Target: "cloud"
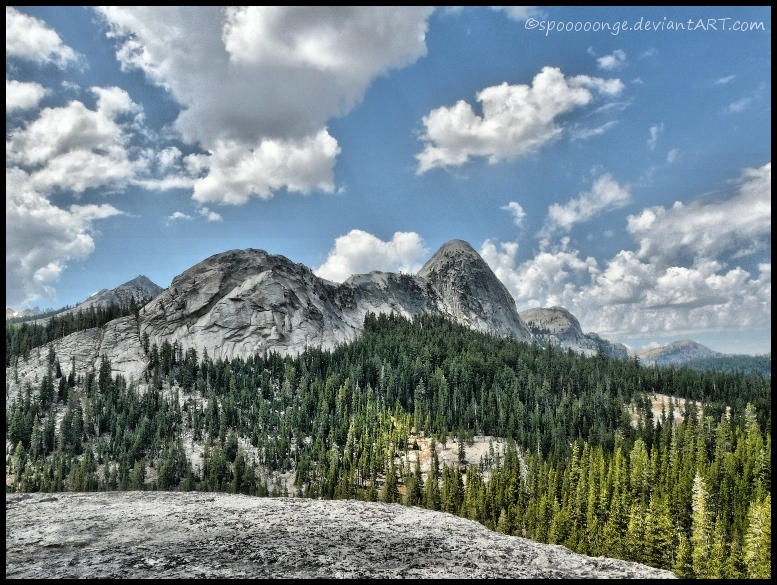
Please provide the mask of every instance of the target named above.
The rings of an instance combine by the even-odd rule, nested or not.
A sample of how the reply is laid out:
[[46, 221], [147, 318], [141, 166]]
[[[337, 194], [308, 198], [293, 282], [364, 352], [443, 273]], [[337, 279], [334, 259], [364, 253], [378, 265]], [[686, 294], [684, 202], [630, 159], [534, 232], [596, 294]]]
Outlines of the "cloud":
[[87, 258], [94, 249], [94, 222], [123, 213], [109, 204], [95, 205], [72, 205], [66, 210], [54, 205], [43, 195], [30, 188], [31, 184], [29, 176], [20, 168], [6, 168], [6, 302], [13, 306], [24, 306], [39, 298], [51, 298], [56, 294], [52, 284], [65, 268], [70, 260]]
[[558, 305], [569, 306], [568, 300], [569, 292], [574, 290], [577, 282], [589, 280], [591, 275], [599, 272], [596, 260], [591, 257], [581, 259], [576, 251], [568, 248], [569, 238], [563, 238], [559, 249], [552, 251], [540, 251], [535, 257], [520, 264], [517, 264], [518, 242], [499, 243], [487, 240], [481, 245], [480, 254], [512, 294], [520, 308]]
[[659, 135], [663, 132], [664, 128], [663, 122], [656, 124], [652, 125], [649, 129], [649, 137], [647, 141], [647, 145], [650, 150], [654, 150], [656, 146]]
[[630, 187], [620, 185], [609, 173], [605, 173], [595, 180], [590, 191], [581, 192], [577, 198], [570, 199], [567, 203], [562, 205], [557, 203], [552, 204], [548, 209], [548, 216], [544, 228], [544, 233], [549, 233], [555, 230], [569, 231], [574, 224], [586, 221], [601, 212], [622, 207], [631, 201]]
[[624, 67], [626, 63], [626, 53], [620, 49], [616, 49], [611, 54], [602, 56], [597, 59], [597, 63], [599, 68], [606, 71], [613, 71], [618, 70]]
[[91, 90], [98, 97], [96, 110], [90, 110], [82, 102], [74, 100], [62, 107], [43, 109], [37, 118], [10, 132], [6, 142], [6, 164], [17, 165], [28, 171], [34, 189], [46, 192], [57, 190], [70, 190], [79, 193], [87, 189], [109, 184], [118, 185], [126, 184], [133, 175], [136, 169], [128, 154], [129, 137], [119, 119], [123, 113], [138, 111], [126, 92], [118, 88], [95, 88]]
[[597, 127], [588, 127], [576, 128], [570, 132], [570, 141], [584, 140], [604, 134], [607, 131], [614, 126], [618, 124], [618, 120], [611, 120]]
[[22, 82], [6, 79], [6, 108], [7, 112], [37, 108], [38, 104], [46, 94], [46, 89], [40, 84], [33, 82]]
[[189, 220], [194, 219], [189, 215], [179, 211], [176, 211], [168, 217], [168, 222], [170, 222], [178, 220]]
[[730, 76], [726, 76], [719, 78], [713, 82], [713, 85], [725, 85], [729, 83], [735, 79], [736, 75], [728, 75]]
[[541, 13], [537, 6], [491, 6], [492, 10], [503, 12], [507, 17], [518, 22], [522, 22], [531, 17], [539, 16]]
[[529, 307], [562, 305], [576, 315], [585, 331], [595, 331], [607, 337], [638, 336], [661, 333], [672, 334], [682, 331], [691, 333], [729, 328], [757, 327], [770, 320], [771, 292], [770, 269], [760, 270], [753, 275], [738, 267], [724, 272], [719, 263], [708, 260], [689, 267], [659, 265], [643, 261], [633, 251], [621, 251], [601, 267], [592, 257], [583, 258], [577, 250], [570, 248], [567, 237], [556, 249], [540, 251], [533, 257], [521, 262], [517, 261], [518, 246], [515, 242], [498, 243], [486, 239], [481, 248], [481, 255], [515, 298], [519, 311]]
[[218, 222], [223, 220], [222, 216], [218, 213], [209, 209], [208, 207], [204, 207], [197, 211], [201, 215], [206, 218], [207, 222]]
[[725, 329], [760, 328], [771, 319], [771, 262], [760, 262], [751, 270], [728, 265], [724, 256], [758, 242], [768, 245], [770, 238], [770, 167], [769, 163], [759, 168], [744, 170], [731, 196], [726, 200], [675, 205], [671, 208], [651, 207], [628, 219], [628, 227], [638, 244], [639, 250], [622, 250], [604, 262], [583, 255], [571, 246], [568, 236], [553, 244], [546, 240], [534, 255], [521, 261], [518, 257], [519, 248], [516, 242], [483, 241], [480, 253], [515, 298], [518, 308], [559, 305], [567, 308], [578, 317], [584, 330], [597, 332], [607, 337], [621, 337], [702, 332]]
[[421, 137], [425, 148], [416, 157], [419, 163], [417, 173], [421, 174], [436, 167], [451, 167], [463, 165], [472, 157], [486, 157], [491, 164], [533, 153], [562, 134], [563, 128], [556, 123], [556, 118], [577, 108], [587, 105], [594, 100], [594, 92], [607, 96], [616, 96], [625, 88], [620, 80], [595, 78], [583, 75], [566, 78], [559, 68], [545, 67], [534, 78], [531, 85], [510, 85], [506, 83], [485, 88], [476, 95], [476, 100], [482, 104], [482, 116], [477, 115], [470, 104], [460, 99], [453, 107], [438, 107], [423, 117], [424, 131]]
[[166, 89], [182, 108], [174, 124], [184, 141], [209, 152], [199, 160], [206, 176], [197, 176], [193, 197], [200, 202], [243, 204], [252, 196], [266, 199], [281, 189], [304, 193], [318, 189], [334, 191], [333, 169], [339, 149], [336, 139], [327, 133], [326, 124], [333, 117], [346, 114], [362, 97], [375, 78], [412, 63], [426, 54], [425, 36], [431, 8], [417, 7], [251, 7], [106, 7], [97, 9], [108, 26], [108, 35], [117, 42], [117, 57], [124, 69], [141, 69], [150, 81]]
[[94, 87], [90, 89], [97, 99], [94, 111], [75, 99], [61, 107], [42, 109], [37, 117], [9, 130], [6, 139], [6, 208], [7, 249], [6, 253], [7, 303], [28, 303], [37, 298], [45, 297], [52, 298], [55, 293], [53, 284], [71, 260], [83, 260], [94, 251], [94, 222], [124, 213], [110, 204], [57, 206], [48, 199], [55, 192], [77, 195], [88, 189], [102, 187], [109, 189], [121, 188], [131, 182], [142, 166], [142, 161], [130, 157], [129, 146], [136, 118], [143, 113], [124, 90], [114, 87], [106, 88]]
[[252, 196], [264, 199], [271, 198], [275, 192], [283, 188], [291, 192], [307, 194], [317, 189], [330, 193], [334, 191], [333, 165], [340, 150], [338, 143], [324, 128], [315, 135], [298, 140], [284, 140], [264, 139], [251, 150], [235, 142], [217, 142], [210, 156], [202, 156], [201, 160], [207, 169], [207, 175], [194, 182], [193, 198], [199, 202], [242, 205]]
[[726, 111], [730, 113], [738, 113], [743, 111], [749, 107], [753, 100], [749, 97], [744, 97], [731, 103], [726, 107]]
[[320, 277], [337, 282], [342, 282], [350, 276], [375, 270], [395, 272], [416, 273], [429, 253], [421, 237], [416, 232], [395, 232], [391, 240], [384, 241], [371, 234], [354, 228], [348, 233], [337, 238], [325, 262], [314, 273]]
[[518, 227], [522, 227], [526, 214], [524, 210], [520, 204], [516, 202], [511, 201], [505, 206], [500, 207], [501, 210], [509, 211], [513, 217], [513, 223]]
[[[207, 207], [203, 207], [197, 210], [198, 214], [203, 217], [209, 222], [215, 222], [222, 221], [222, 216], [218, 213], [211, 210]], [[174, 213], [167, 217], [166, 225], [179, 220], [186, 221], [194, 220], [194, 216], [176, 210]]]
[[6, 55], [33, 61], [40, 64], [51, 63], [60, 68], [64, 68], [70, 63], [77, 61], [78, 55], [69, 47], [64, 45], [58, 34], [41, 20], [23, 13], [12, 7], [6, 6]]
[[678, 148], [672, 148], [667, 154], [666, 160], [668, 164], [672, 164], [678, 160], [682, 156], [682, 151]]
[[686, 204], [677, 201], [671, 208], [657, 206], [647, 208], [637, 215], [628, 215], [627, 228], [639, 244], [639, 257], [667, 263], [684, 256], [712, 258], [725, 252], [733, 252], [744, 247], [760, 244], [770, 238], [771, 222], [771, 162], [760, 167], [745, 169], [740, 179], [734, 195], [724, 200], [708, 203], [696, 201]]

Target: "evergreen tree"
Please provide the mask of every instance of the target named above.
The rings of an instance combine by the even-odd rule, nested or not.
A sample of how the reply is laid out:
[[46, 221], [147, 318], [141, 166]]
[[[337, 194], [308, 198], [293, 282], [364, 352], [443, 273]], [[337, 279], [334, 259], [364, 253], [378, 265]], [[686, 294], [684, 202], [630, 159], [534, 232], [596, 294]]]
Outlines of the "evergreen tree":
[[771, 565], [771, 500], [769, 494], [762, 502], [753, 502], [748, 513], [748, 525], [745, 537], [743, 554], [747, 577], [770, 579]]
[[400, 496], [398, 488], [398, 484], [395, 467], [393, 461], [387, 473], [385, 482], [383, 488], [382, 497], [382, 501], [386, 503], [394, 503], [399, 502]]
[[707, 492], [704, 481], [697, 471], [693, 482], [692, 527], [691, 539], [693, 575], [698, 578], [707, 577], [712, 541], [712, 529]]
[[666, 569], [671, 569], [673, 562], [672, 553], [674, 549], [674, 531], [669, 514], [669, 510], [665, 500], [656, 494], [651, 499], [650, 506], [645, 521], [645, 527], [643, 547], [643, 562], [651, 566]]
[[412, 506], [421, 506], [423, 503], [424, 483], [422, 478], [420, 466], [420, 458], [417, 458], [414, 466], [414, 471], [408, 483], [407, 498], [407, 505]]
[[439, 462], [436, 450], [436, 444], [433, 438], [430, 445], [431, 451], [431, 467], [426, 480], [424, 490], [424, 506], [429, 509], [434, 510], [440, 510], [441, 504], [439, 487], [438, 483], [439, 479]]
[[690, 541], [682, 532], [679, 537], [679, 540], [673, 571], [678, 578], [690, 578], [694, 576], [693, 560], [692, 551], [692, 546]]

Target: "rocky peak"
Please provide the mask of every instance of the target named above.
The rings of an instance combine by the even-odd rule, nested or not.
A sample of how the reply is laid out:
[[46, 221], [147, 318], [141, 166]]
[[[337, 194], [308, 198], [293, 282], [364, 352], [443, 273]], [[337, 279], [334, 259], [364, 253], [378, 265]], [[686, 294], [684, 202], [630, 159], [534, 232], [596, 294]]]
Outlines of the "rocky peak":
[[532, 331], [550, 333], [568, 338], [572, 338], [576, 339], [583, 336], [581, 327], [577, 318], [565, 308], [557, 306], [547, 308], [532, 308], [521, 312], [520, 316], [527, 324]]
[[482, 258], [467, 242], [460, 240], [451, 240], [443, 245], [422, 267], [416, 276], [426, 283], [436, 297], [437, 306], [441, 313], [476, 330], [503, 335], [509, 335], [521, 340], [531, 340], [532, 336], [525, 324], [518, 315], [514, 300], [506, 288]]
[[114, 290], [128, 289], [146, 293], [152, 297], [156, 295], [163, 290], [162, 288], [157, 285], [147, 277], [144, 275], [140, 275], [135, 278], [119, 286]]
[[487, 265], [477, 252], [472, 248], [470, 244], [462, 240], [455, 239], [447, 242], [440, 247], [437, 251], [424, 265], [418, 273], [418, 276], [422, 278], [433, 278], [438, 274], [453, 270], [461, 271], [474, 269], [481, 269], [483, 264], [490, 271]]
[[137, 304], [143, 302], [158, 295], [163, 289], [154, 283], [144, 275], [140, 275], [129, 281], [124, 283], [113, 289], [103, 289], [94, 294], [84, 301], [76, 306], [72, 311], [84, 310], [94, 307], [104, 307], [112, 304], [129, 305], [133, 299]]
[[572, 350], [585, 355], [594, 355], [601, 351], [605, 354], [613, 357], [624, 358], [628, 356], [626, 347], [618, 343], [612, 343], [603, 339], [594, 333], [584, 334], [577, 318], [565, 308], [558, 306], [548, 308], [532, 308], [521, 312], [520, 316], [528, 326], [530, 330], [541, 343]]

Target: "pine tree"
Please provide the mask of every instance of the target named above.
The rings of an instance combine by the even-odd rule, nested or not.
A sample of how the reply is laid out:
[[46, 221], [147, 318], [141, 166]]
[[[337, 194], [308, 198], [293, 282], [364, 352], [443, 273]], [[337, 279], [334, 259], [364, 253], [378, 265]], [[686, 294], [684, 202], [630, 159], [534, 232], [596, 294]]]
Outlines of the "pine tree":
[[652, 566], [668, 570], [672, 565], [673, 537], [674, 531], [669, 514], [668, 505], [664, 499], [655, 494], [651, 500], [645, 523], [644, 541], [643, 546], [644, 550], [642, 562]]
[[693, 573], [696, 578], [702, 578], [707, 576], [708, 567], [712, 542], [712, 534], [711, 517], [708, 504], [708, 496], [704, 481], [697, 471], [694, 479], [692, 497], [692, 530], [691, 537]]
[[723, 578], [730, 579], [739, 579], [743, 577], [746, 570], [744, 566], [744, 562], [742, 556], [742, 548], [738, 538], [734, 537], [730, 544], [725, 566]]
[[644, 546], [645, 538], [645, 520], [643, 510], [639, 503], [636, 502], [632, 504], [626, 536], [626, 541], [625, 545], [628, 559], [638, 562], [645, 562], [644, 556], [646, 551]]
[[440, 474], [439, 469], [439, 462], [434, 439], [431, 440], [431, 467], [425, 483], [424, 498], [424, 506], [429, 509], [434, 510], [440, 510], [441, 503], [439, 487], [438, 483]]
[[692, 552], [691, 542], [682, 532], [680, 535], [673, 571], [678, 578], [691, 578], [694, 576]]
[[423, 502], [424, 485], [421, 473], [419, 457], [417, 458], [414, 467], [414, 471], [408, 483], [407, 496], [407, 505], [412, 506], [421, 506]]
[[771, 570], [771, 503], [770, 494], [760, 503], [756, 502], [751, 505], [748, 514], [748, 526], [745, 535], [743, 554], [746, 571], [748, 578], [770, 578]]
[[382, 501], [386, 503], [394, 503], [399, 502], [400, 496], [399, 492], [395, 466], [392, 461], [392, 463], [387, 473], [385, 482], [383, 488]]
[[508, 519], [508, 514], [504, 507], [503, 509], [502, 507], [499, 517], [496, 528], [497, 531], [506, 534], [510, 534], [511, 530]]
[[722, 517], [718, 517], [712, 537], [712, 543], [710, 551], [710, 557], [707, 569], [707, 578], [714, 579], [719, 579], [724, 577], [726, 560], [727, 560], [726, 547], [726, 537], [725, 528]]

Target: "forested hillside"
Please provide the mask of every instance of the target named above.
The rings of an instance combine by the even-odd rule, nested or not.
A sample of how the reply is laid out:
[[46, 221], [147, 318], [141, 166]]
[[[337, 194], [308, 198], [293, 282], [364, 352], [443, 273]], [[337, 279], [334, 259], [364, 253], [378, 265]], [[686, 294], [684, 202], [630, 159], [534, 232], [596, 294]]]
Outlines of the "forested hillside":
[[92, 306], [85, 309], [68, 310], [62, 314], [56, 314], [47, 319], [44, 323], [34, 322], [6, 323], [6, 355], [5, 362], [6, 368], [14, 364], [20, 356], [26, 359], [31, 349], [44, 345], [54, 340], [62, 338], [72, 333], [96, 327], [100, 327], [117, 318], [137, 313], [144, 302], [136, 303], [133, 298], [128, 304], [111, 303], [101, 306]]
[[[106, 359], [98, 371], [82, 376], [50, 354], [50, 371], [36, 388], [27, 387], [7, 408], [7, 489], [29, 491], [160, 489], [228, 491], [259, 495], [283, 495], [283, 488], [272, 479], [280, 472], [293, 472], [296, 494], [308, 497], [378, 499], [443, 510], [482, 522], [489, 528], [546, 542], [563, 544], [578, 552], [623, 558], [674, 570], [679, 577], [770, 577], [771, 381], [755, 376], [641, 367], [637, 361], [583, 356], [476, 333], [436, 316], [408, 321], [399, 317], [367, 315], [364, 334], [357, 341], [330, 352], [310, 349], [297, 358], [263, 355], [223, 362], [171, 344], [149, 347], [150, 364], [146, 380], [135, 386], [113, 377]], [[403, 462], [421, 435], [443, 442], [455, 440], [460, 451], [459, 465], [440, 465], [433, 449], [429, 474]], [[511, 439], [506, 454], [481, 461], [467, 460], [467, 440], [477, 433]], [[671, 407], [656, 420], [645, 394], [658, 393], [700, 401], [703, 417], [689, 399], [681, 414]], [[205, 446], [201, 465], [195, 462], [183, 443], [186, 436]], [[634, 427], [625, 406], [636, 402], [641, 417]]]
[[748, 375], [759, 375], [767, 378], [771, 377], [771, 359], [770, 355], [757, 356], [745, 355], [727, 355], [718, 357], [691, 360], [682, 366], [699, 371], [708, 371], [738, 373], [742, 373]]

